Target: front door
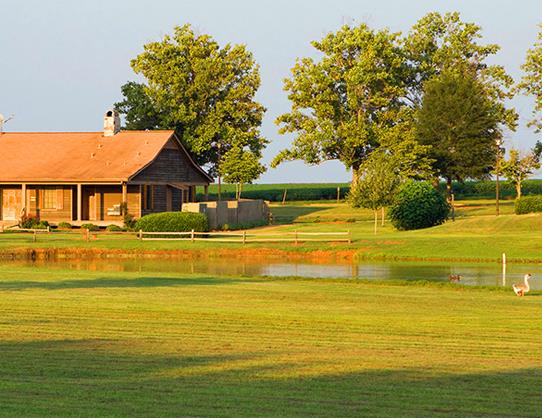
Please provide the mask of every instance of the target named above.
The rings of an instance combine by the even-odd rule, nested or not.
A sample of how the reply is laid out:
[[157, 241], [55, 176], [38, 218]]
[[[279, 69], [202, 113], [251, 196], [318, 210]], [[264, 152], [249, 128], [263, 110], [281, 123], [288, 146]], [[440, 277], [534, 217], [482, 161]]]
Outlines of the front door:
[[22, 193], [20, 189], [2, 189], [2, 220], [18, 220], [18, 217], [21, 212], [22, 208]]

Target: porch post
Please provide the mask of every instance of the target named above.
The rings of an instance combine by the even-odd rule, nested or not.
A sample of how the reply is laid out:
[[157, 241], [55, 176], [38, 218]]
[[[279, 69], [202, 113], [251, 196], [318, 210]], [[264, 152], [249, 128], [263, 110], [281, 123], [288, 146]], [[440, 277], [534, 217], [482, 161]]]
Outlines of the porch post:
[[122, 206], [121, 214], [124, 215], [128, 213], [127, 200], [127, 183], [123, 182], [122, 185], [122, 203], [121, 208]]
[[22, 214], [26, 215], [27, 213], [27, 204], [26, 187], [26, 183], [22, 183], [22, 194], [21, 198], [22, 206]]
[[77, 184], [77, 221], [81, 221], [82, 219], [82, 186], [79, 182], [79, 184]]

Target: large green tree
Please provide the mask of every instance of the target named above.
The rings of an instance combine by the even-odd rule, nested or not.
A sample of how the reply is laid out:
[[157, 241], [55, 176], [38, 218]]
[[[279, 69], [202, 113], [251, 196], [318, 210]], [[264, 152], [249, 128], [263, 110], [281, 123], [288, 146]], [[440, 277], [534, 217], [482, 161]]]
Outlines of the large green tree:
[[419, 20], [404, 39], [404, 49], [412, 68], [408, 97], [410, 102], [416, 107], [420, 107], [425, 91], [425, 82], [445, 71], [451, 72], [455, 69], [460, 72], [466, 68], [475, 74], [479, 82], [484, 85], [489, 96], [493, 101], [499, 116], [499, 123], [511, 129], [515, 128], [518, 116], [515, 109], [505, 107], [505, 101], [513, 97], [514, 93], [513, 87], [514, 81], [512, 77], [507, 74], [503, 66], [490, 63], [489, 59], [499, 51], [500, 47], [495, 44], [480, 44], [482, 38], [481, 27], [475, 23], [463, 22], [459, 13], [455, 12], [443, 14], [432, 11]]
[[483, 178], [489, 175], [496, 159], [498, 149], [497, 140], [501, 136], [500, 123], [500, 110], [487, 92], [486, 86], [479, 81], [475, 73], [469, 69], [460, 70], [455, 69], [448, 71], [444, 71], [425, 82], [425, 90], [421, 107], [417, 115], [417, 134], [419, 143], [430, 146], [430, 156], [434, 161], [435, 174], [446, 179], [448, 192], [451, 193], [452, 180], [462, 181], [467, 178]]
[[[302, 160], [310, 164], [318, 164], [326, 160], [340, 160], [352, 173], [353, 184], [357, 180], [361, 163], [385, 140], [390, 149], [405, 138], [402, 134], [411, 121], [410, 114], [405, 108], [404, 98], [407, 92], [409, 76], [409, 65], [401, 47], [400, 34], [382, 30], [373, 30], [364, 24], [355, 27], [345, 26], [335, 33], [330, 33], [321, 40], [311, 43], [321, 56], [320, 60], [305, 58], [298, 60], [292, 70], [292, 76], [284, 80], [284, 88], [291, 102], [291, 111], [278, 117], [277, 121], [281, 134], [295, 134], [292, 146], [288, 149], [281, 151], [271, 164], [275, 166], [286, 160]], [[417, 152], [424, 148], [404, 147], [408, 152], [404, 157], [411, 157], [411, 161], [418, 161]]]
[[542, 24], [538, 26], [541, 30], [538, 35], [537, 41], [533, 47], [528, 50], [526, 60], [522, 67], [522, 68], [525, 73], [521, 81], [518, 85], [519, 90], [534, 97], [535, 101], [535, 107], [533, 111], [533, 118], [529, 123], [529, 125], [535, 127], [537, 132], [542, 132]]
[[126, 116], [126, 127], [130, 129], [176, 129], [182, 140], [194, 156], [197, 162], [208, 167], [211, 173], [216, 174], [218, 160], [233, 146], [245, 147], [258, 157], [268, 141], [259, 132], [265, 108], [254, 99], [260, 84], [259, 66], [244, 45], [220, 45], [209, 35], [195, 33], [189, 24], [175, 28], [172, 35], [166, 35], [161, 41], [145, 44], [143, 52], [130, 62], [133, 70], [144, 77], [145, 83], [127, 83], [122, 88], [124, 99], [115, 106]]

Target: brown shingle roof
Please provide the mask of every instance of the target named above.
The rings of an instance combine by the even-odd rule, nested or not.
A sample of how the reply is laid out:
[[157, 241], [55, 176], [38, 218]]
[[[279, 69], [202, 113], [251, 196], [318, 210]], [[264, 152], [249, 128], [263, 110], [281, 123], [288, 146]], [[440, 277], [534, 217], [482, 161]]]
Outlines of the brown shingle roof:
[[82, 181], [126, 181], [152, 161], [172, 136], [174, 131], [122, 131], [113, 136], [104, 137], [102, 132], [22, 133], [0, 133], [0, 182], [61, 181], [69, 182]]

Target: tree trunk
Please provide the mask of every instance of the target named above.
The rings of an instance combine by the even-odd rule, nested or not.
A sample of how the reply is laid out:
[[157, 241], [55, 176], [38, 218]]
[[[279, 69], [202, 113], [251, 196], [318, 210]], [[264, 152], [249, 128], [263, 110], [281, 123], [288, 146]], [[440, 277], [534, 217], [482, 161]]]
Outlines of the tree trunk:
[[382, 219], [381, 222], [381, 226], [384, 226], [385, 222], [385, 209], [383, 206], [381, 209], [381, 215]]
[[351, 190], [352, 190], [357, 186], [359, 177], [359, 169], [354, 167], [352, 167], [352, 175], [351, 186]]
[[239, 189], [238, 200], [242, 199], [241, 198], [241, 195], [243, 187], [243, 183], [239, 183]]
[[448, 202], [451, 206], [451, 213], [452, 221], [455, 221], [455, 211], [453, 199], [453, 193], [452, 178], [450, 177], [446, 179], [446, 195]]
[[377, 232], [378, 216], [378, 210], [376, 209], [374, 209], [374, 233], [376, 236]]
[[522, 191], [522, 187], [521, 182], [517, 182], [516, 185], [516, 199], [520, 199], [521, 197]]
[[238, 202], [239, 199], [239, 185], [237, 182], [235, 185], [235, 197]]

